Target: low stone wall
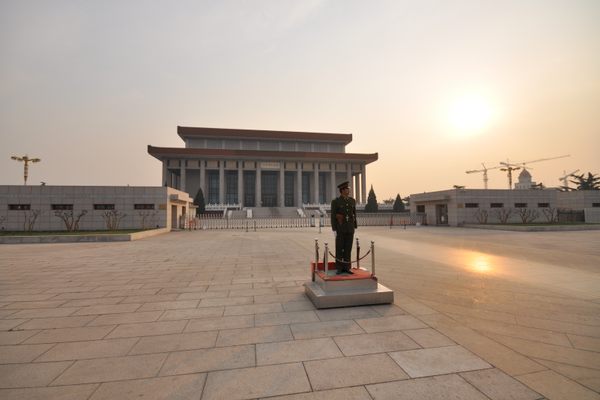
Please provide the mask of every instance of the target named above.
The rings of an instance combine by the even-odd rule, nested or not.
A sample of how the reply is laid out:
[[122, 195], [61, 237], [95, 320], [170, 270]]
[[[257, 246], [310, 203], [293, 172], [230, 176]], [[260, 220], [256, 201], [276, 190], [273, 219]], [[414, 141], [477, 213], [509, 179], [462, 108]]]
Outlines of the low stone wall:
[[0, 236], [0, 244], [27, 244], [52, 243], [105, 242], [116, 242], [137, 240], [146, 238], [169, 232], [170, 230], [166, 228], [159, 228], [161, 229], [156, 229], [126, 234], [93, 234], [87, 235], [83, 234], [79, 235], [51, 235], [29, 236]]

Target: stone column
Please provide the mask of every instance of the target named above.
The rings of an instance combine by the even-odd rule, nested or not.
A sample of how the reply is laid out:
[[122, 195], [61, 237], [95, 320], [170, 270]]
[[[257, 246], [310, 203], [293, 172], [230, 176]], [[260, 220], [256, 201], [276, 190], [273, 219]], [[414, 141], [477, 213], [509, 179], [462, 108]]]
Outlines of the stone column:
[[303, 199], [302, 192], [302, 162], [298, 162], [297, 165], [298, 165], [297, 169], [296, 180], [297, 180], [296, 185], [296, 204], [298, 208], [302, 208], [302, 197]]
[[280, 165], [279, 184], [278, 188], [279, 200], [279, 207], [284, 207], [285, 205], [285, 162], [281, 160]]
[[168, 180], [168, 170], [167, 165], [168, 161], [167, 160], [163, 160], [162, 165], [162, 180], [160, 184], [162, 186], [168, 185], [167, 178]]
[[262, 198], [261, 194], [262, 190], [261, 185], [261, 170], [260, 161], [256, 161], [256, 174], [255, 195], [256, 197], [255, 202], [255, 206], [258, 207], [262, 207]]
[[314, 204], [319, 204], [319, 163], [315, 161], [314, 166], [315, 164], [314, 173]]
[[350, 197], [354, 197], [354, 192], [355, 194], [356, 189], [354, 185], [352, 177], [351, 165], [349, 162], [346, 166], [346, 179], [349, 183], [351, 187], [350, 192]]
[[243, 207], [244, 192], [243, 185], [243, 171], [242, 164], [243, 166], [243, 161], [238, 161], [238, 202], [241, 208], [242, 207]]
[[206, 184], [206, 175], [205, 160], [201, 160], [199, 161], [200, 165], [200, 188], [202, 189], [203, 195], [205, 199], [209, 199], [207, 197]]
[[224, 166], [225, 162], [226, 161], [222, 160], [219, 163], [219, 204], [224, 204], [225, 202], [225, 187], [224, 170]]
[[334, 163], [333, 166], [334, 169], [333, 169], [330, 174], [331, 178], [330, 176], [331, 184], [330, 182], [331, 196], [331, 200], [338, 196], [336, 196], [337, 183], [336, 182], [336, 173], [335, 169], [336, 165]]
[[361, 183], [361, 194], [362, 202], [366, 204], [367, 199], [366, 184], [366, 164], [364, 164], [363, 166], [362, 164]]
[[360, 196], [360, 174], [356, 174], [354, 177], [354, 185], [355, 199], [357, 203], [362, 204], [362, 202]]
[[180, 163], [181, 163], [180, 168], [180, 185], [179, 190], [186, 192], [186, 160], [181, 160]]

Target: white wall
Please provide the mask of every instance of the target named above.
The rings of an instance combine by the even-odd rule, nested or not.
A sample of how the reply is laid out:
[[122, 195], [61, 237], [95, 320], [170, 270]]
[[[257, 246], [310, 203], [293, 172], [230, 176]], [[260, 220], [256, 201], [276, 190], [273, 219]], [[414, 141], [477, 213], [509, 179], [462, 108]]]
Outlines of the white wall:
[[[107, 228], [104, 215], [108, 210], [94, 210], [94, 204], [114, 204], [114, 210], [125, 216], [120, 220], [119, 229], [134, 229], [164, 227], [170, 228], [170, 221], [166, 216], [172, 202], [169, 198], [169, 194], [180, 194], [180, 199], [177, 203], [180, 211], [183, 205], [189, 211], [189, 204], [193, 200], [185, 193], [168, 187], [78, 186], [0, 186], [0, 229], [20, 231], [24, 229], [24, 224], [35, 210], [40, 211], [33, 230], [66, 230], [64, 222], [55, 215], [56, 211], [52, 209], [52, 204], [73, 204], [73, 213], [76, 217], [83, 210], [88, 211], [80, 220], [79, 226], [80, 230], [101, 230]], [[17, 210], [10, 210], [9, 206], [16, 204], [29, 204], [31, 209], [27, 211]], [[134, 204], [153, 204], [155, 208], [149, 210], [135, 209]]]

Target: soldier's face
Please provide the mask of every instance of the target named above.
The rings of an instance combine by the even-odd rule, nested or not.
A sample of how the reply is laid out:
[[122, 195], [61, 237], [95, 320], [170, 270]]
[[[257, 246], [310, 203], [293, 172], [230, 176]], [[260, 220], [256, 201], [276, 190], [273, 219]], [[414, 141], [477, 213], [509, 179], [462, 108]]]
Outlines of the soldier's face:
[[342, 188], [341, 194], [346, 197], [347, 196], [349, 196], [350, 190], [350, 189], [351, 188], [347, 187], [343, 189]]

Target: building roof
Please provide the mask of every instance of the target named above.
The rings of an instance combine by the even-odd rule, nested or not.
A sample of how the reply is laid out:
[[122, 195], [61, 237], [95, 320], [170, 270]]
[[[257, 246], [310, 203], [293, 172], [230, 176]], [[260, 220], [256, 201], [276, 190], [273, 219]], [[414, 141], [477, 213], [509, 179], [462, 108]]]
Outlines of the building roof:
[[189, 127], [177, 126], [177, 133], [182, 139], [191, 138], [207, 138], [258, 139], [271, 139], [297, 141], [301, 140], [319, 142], [336, 142], [345, 144], [349, 144], [352, 140], [352, 134], [326, 133], [303, 132], [283, 131], [260, 130], [238, 129], [211, 128], [203, 127]]
[[523, 169], [519, 175], [518, 177], [519, 179], [520, 180], [524, 178], [531, 178], [531, 174], [526, 170], [528, 169]]
[[204, 158], [213, 158], [259, 159], [278, 160], [282, 159], [295, 160], [308, 160], [329, 161], [333, 160], [346, 161], [363, 161], [368, 164], [378, 159], [378, 153], [365, 154], [357, 153], [312, 152], [282, 151], [266, 151], [244, 150], [216, 149], [184, 148], [156, 147], [148, 145], [148, 153], [156, 158], [160, 160], [172, 158], [183, 158], [187, 159]]

